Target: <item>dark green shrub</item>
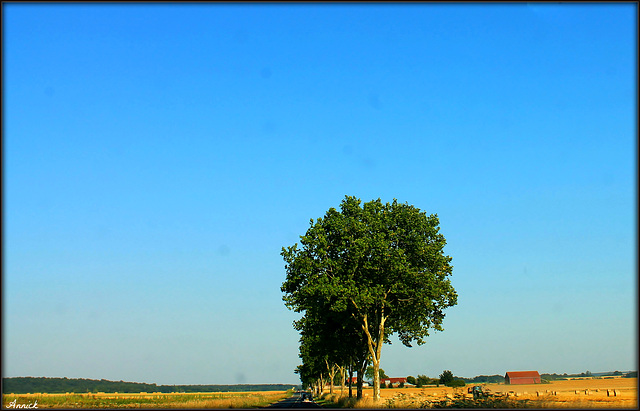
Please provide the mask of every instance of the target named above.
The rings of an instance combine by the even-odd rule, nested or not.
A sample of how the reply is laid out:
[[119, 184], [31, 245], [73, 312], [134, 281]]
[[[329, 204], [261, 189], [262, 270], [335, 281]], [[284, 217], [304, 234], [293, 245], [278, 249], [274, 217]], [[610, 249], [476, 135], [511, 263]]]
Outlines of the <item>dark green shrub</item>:
[[454, 387], [462, 387], [466, 384], [464, 380], [459, 379], [455, 379], [451, 381], [445, 386]]
[[449, 386], [449, 382], [450, 384], [454, 379], [454, 377], [451, 371], [450, 370], [446, 370], [438, 377], [440, 377], [439, 382], [445, 385], [445, 386]]

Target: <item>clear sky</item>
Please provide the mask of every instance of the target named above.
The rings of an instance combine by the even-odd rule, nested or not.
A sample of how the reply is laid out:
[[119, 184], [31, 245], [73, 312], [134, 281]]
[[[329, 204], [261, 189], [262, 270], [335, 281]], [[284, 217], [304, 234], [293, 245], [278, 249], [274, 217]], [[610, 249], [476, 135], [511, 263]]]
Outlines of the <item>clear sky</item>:
[[438, 217], [454, 267], [452, 281], [459, 294], [458, 306], [448, 309], [443, 332], [432, 333], [425, 345], [406, 349], [397, 341], [383, 348], [381, 366], [390, 377], [424, 374], [435, 378], [446, 369], [466, 378], [515, 370], [567, 373], [637, 370], [637, 116], [637, 4], [272, 4], [3, 4], [3, 211], [2, 332], [3, 376], [39, 376], [120, 380], [169, 384], [297, 383], [298, 335], [291, 323], [300, 316], [284, 307], [280, 287], [285, 277], [281, 248], [296, 243], [314, 220], [352, 194], [363, 200], [404, 201]]

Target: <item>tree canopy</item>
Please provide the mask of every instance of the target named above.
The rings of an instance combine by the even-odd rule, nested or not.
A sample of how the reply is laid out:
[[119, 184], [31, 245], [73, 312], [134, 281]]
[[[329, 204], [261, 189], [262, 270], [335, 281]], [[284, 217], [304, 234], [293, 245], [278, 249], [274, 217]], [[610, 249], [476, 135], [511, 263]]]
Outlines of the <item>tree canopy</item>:
[[[323, 333], [321, 326], [315, 328], [309, 324], [324, 324], [331, 319], [352, 330], [353, 346], [366, 347], [365, 364], [358, 363], [358, 373], [365, 373], [367, 360], [372, 362], [374, 370], [374, 398], [379, 399], [379, 368], [382, 345], [396, 332], [402, 344], [410, 347], [412, 343], [423, 344], [431, 329], [443, 331], [444, 309], [457, 304], [457, 295], [448, 277], [452, 274], [451, 257], [444, 254], [445, 238], [439, 231], [439, 221], [436, 214], [429, 215], [410, 205], [396, 202], [383, 204], [380, 199], [362, 204], [356, 197], [346, 196], [340, 206], [340, 211], [330, 208], [323, 217], [310, 221], [310, 227], [300, 241], [301, 247], [296, 244], [282, 249], [287, 276], [281, 288], [287, 308], [306, 313], [301, 324], [307, 324], [307, 334], [319, 335]], [[334, 346], [325, 339], [323, 344]]]

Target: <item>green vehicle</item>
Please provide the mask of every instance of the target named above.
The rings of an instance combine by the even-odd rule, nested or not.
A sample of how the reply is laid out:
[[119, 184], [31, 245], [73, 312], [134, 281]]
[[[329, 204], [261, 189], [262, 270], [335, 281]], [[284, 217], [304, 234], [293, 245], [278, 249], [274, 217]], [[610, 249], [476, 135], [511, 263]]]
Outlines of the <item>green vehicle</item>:
[[482, 386], [477, 385], [472, 387], [468, 388], [468, 393], [472, 393], [474, 399], [484, 398], [488, 398], [488, 393], [483, 391]]

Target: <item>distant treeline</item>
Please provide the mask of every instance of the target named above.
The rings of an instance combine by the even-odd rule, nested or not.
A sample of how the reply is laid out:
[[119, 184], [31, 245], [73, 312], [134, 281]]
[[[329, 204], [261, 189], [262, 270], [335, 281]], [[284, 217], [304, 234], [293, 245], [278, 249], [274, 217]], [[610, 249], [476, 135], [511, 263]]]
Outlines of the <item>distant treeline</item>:
[[[637, 377], [637, 371], [627, 372], [624, 373], [619, 371], [611, 372], [596, 373], [592, 374], [587, 371], [586, 373], [574, 374], [566, 374], [568, 373], [560, 374], [545, 374], [547, 373], [540, 374], [542, 380], [546, 381], [565, 380], [569, 378], [584, 377], [592, 376], [593, 377], [600, 378], [608, 376], [619, 376], [629, 378]], [[455, 378], [463, 380], [466, 384], [473, 383], [504, 383], [505, 380], [504, 375], [481, 375], [472, 378], [456, 377]]]
[[455, 377], [464, 381], [466, 383], [503, 383], [505, 380], [504, 375], [491, 375], [489, 376], [485, 375], [482, 375], [471, 378]]
[[55, 378], [39, 377], [12, 377], [2, 379], [3, 385], [2, 389], [3, 393], [23, 394], [28, 393], [96, 393], [100, 392], [109, 393], [135, 393], [146, 392], [150, 393], [159, 392], [164, 393], [183, 392], [187, 393], [198, 392], [235, 392], [258, 391], [284, 391], [290, 389], [295, 385], [279, 384], [248, 384], [226, 385], [162, 385], [142, 383], [118, 381], [83, 379]]
[[601, 378], [606, 377], [617, 376], [625, 378], [633, 378], [637, 377], [637, 371], [621, 372], [620, 371], [608, 372], [592, 373], [589, 371], [577, 374], [566, 374], [568, 373], [560, 374], [541, 374], [541, 378], [548, 381], [561, 380], [572, 378], [584, 377]]

